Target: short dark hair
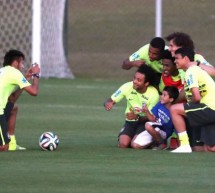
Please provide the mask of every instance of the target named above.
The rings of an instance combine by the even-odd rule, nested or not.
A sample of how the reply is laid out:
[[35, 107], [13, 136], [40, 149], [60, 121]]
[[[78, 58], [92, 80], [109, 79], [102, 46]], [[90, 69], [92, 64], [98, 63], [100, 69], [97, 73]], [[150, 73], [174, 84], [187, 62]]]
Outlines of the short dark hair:
[[159, 37], [156, 37], [152, 39], [150, 43], [150, 44], [153, 48], [157, 48], [161, 50], [162, 52], [164, 50], [165, 46], [165, 42], [163, 38]]
[[168, 59], [172, 61], [174, 65], [175, 63], [175, 58], [174, 58], [169, 50], [164, 50], [164, 52], [162, 54], [162, 59]]
[[165, 86], [163, 90], [164, 91], [166, 91], [169, 95], [170, 98], [173, 98], [173, 102], [178, 98], [179, 94], [179, 92], [177, 88], [173, 86]]
[[155, 82], [156, 78], [154, 70], [149, 66], [146, 64], [145, 65], [141, 65], [138, 69], [137, 72], [138, 72], [145, 75], [145, 82], [149, 82], [149, 85], [155, 85]]
[[171, 34], [170, 34], [164, 38], [168, 41], [173, 40], [173, 41], [177, 46], [182, 47], [188, 47], [194, 50], [195, 48], [193, 40], [191, 38], [188, 34], [181, 32], [175, 32]]
[[24, 61], [25, 57], [25, 56], [21, 51], [17, 50], [9, 50], [5, 55], [4, 57], [3, 66], [7, 66], [12, 64], [14, 62], [12, 61], [23, 59]]
[[194, 57], [195, 53], [194, 50], [188, 47], [184, 47], [177, 49], [175, 52], [175, 54], [181, 54], [183, 58], [184, 57], [186, 56], [191, 60], [189, 61], [194, 61]]

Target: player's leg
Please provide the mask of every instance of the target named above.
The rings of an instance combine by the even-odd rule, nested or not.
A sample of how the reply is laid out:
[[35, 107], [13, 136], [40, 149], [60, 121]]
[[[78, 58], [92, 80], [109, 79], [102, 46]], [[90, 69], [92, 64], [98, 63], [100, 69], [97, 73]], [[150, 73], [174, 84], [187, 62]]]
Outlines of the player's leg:
[[121, 148], [129, 148], [130, 146], [131, 141], [131, 137], [127, 136], [129, 135], [122, 134], [119, 136], [119, 140], [118, 147]]
[[153, 138], [153, 139], [156, 143], [160, 144], [163, 142], [163, 138], [162, 140], [160, 133], [159, 135], [160, 128], [159, 130], [159, 126], [154, 123], [150, 122], [147, 122], [145, 126], [145, 129], [150, 133]]
[[134, 137], [132, 139], [131, 143], [131, 147], [135, 149], [139, 149], [148, 148], [151, 144], [153, 142], [152, 140], [152, 136], [146, 131], [145, 130], [145, 123], [147, 122], [137, 122], [135, 129], [136, 127], [136, 129]]
[[10, 137], [9, 139], [8, 130], [7, 123], [4, 115], [0, 115], [0, 151], [7, 151], [9, 147]]
[[155, 141], [155, 147], [154, 145], [153, 150], [165, 150], [167, 147], [167, 134], [163, 129], [162, 131], [162, 127], [159, 123], [155, 122], [148, 122], [146, 125], [146, 129], [150, 134], [152, 136], [154, 143]]
[[203, 144], [203, 143], [200, 138], [201, 138], [201, 127], [191, 127], [186, 117], [185, 119], [187, 132], [188, 134], [190, 146], [191, 146], [193, 151], [204, 151]]
[[8, 102], [5, 109], [5, 115], [7, 122], [8, 128], [8, 132], [10, 136], [11, 140], [9, 144], [9, 150], [13, 151], [14, 150], [23, 150], [27, 149], [18, 145], [17, 144], [15, 134], [16, 119], [18, 110], [18, 106], [15, 104], [11, 102]]
[[124, 126], [121, 130], [118, 137], [118, 147], [122, 148], [126, 148], [130, 147], [131, 141], [135, 134], [136, 126], [137, 123], [136, 122], [126, 121]]
[[15, 132], [16, 118], [18, 110], [17, 104], [16, 106], [14, 103], [12, 110], [11, 108], [9, 116], [7, 120], [8, 126], [8, 132], [10, 136], [11, 140], [9, 144], [9, 149], [10, 151], [15, 150], [16, 150], [16, 144], [17, 146], [16, 141]]
[[202, 127], [201, 137], [201, 141], [205, 142], [204, 143], [204, 150], [206, 151], [215, 152], [215, 124], [211, 124], [213, 125], [210, 125]]
[[184, 104], [182, 103], [177, 103], [179, 104], [172, 105], [170, 109], [171, 117], [172, 117], [172, 121], [174, 125], [174, 126], [177, 131], [179, 138], [180, 142], [180, 146], [176, 149], [170, 152], [177, 153], [191, 153], [192, 151], [192, 150], [189, 144], [189, 140], [188, 135], [186, 129], [186, 125], [184, 117], [186, 117], [185, 109], [184, 108]]
[[135, 149], [143, 149], [149, 147], [153, 141], [152, 137], [149, 133], [149, 132], [145, 130], [146, 131], [143, 131], [139, 134], [134, 137], [131, 143], [131, 147]]

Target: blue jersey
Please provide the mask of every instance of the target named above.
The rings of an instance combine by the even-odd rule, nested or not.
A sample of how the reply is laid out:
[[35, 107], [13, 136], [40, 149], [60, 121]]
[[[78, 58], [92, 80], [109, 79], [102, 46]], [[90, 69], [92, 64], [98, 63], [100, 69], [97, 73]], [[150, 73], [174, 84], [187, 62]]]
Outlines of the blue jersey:
[[169, 109], [166, 108], [165, 105], [164, 105], [159, 102], [152, 108], [152, 112], [156, 118], [158, 123], [159, 123], [163, 126], [162, 127], [161, 129], [166, 132], [167, 136], [167, 137], [171, 135], [173, 133], [174, 127], [172, 122], [170, 113]]

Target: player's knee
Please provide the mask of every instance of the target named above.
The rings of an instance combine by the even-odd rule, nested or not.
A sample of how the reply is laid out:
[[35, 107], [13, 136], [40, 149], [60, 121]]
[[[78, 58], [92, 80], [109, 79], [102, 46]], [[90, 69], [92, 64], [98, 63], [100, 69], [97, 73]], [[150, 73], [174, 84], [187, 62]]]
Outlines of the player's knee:
[[119, 136], [119, 140], [118, 147], [121, 148], [126, 148], [130, 147], [131, 139], [129, 136], [125, 135], [121, 135]]
[[121, 141], [123, 140], [119, 141], [118, 146], [120, 148], [126, 148], [130, 147], [130, 142], [126, 141]]
[[145, 130], [148, 131], [151, 129], [151, 125], [147, 122], [145, 125]]

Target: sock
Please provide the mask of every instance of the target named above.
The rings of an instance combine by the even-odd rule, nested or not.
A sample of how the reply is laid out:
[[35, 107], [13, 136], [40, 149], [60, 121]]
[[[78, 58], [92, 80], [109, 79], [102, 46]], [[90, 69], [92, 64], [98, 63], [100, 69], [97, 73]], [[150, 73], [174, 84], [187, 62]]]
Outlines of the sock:
[[189, 145], [189, 140], [188, 135], [186, 131], [179, 133], [178, 134], [180, 142], [180, 145]]
[[16, 140], [15, 135], [10, 135], [10, 141], [9, 146], [9, 150], [16, 150]]

